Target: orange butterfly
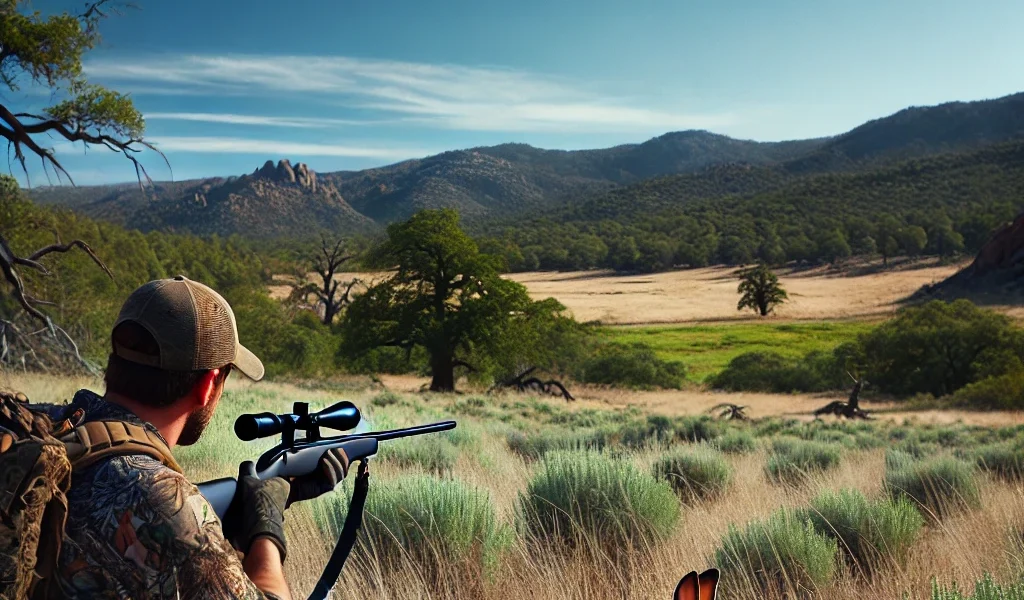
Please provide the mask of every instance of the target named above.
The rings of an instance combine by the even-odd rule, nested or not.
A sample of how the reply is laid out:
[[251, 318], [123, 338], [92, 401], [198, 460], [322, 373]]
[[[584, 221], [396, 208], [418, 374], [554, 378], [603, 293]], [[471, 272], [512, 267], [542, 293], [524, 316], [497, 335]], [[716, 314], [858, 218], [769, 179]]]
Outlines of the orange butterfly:
[[682, 578], [676, 588], [673, 598], [676, 600], [715, 600], [720, 576], [719, 570], [715, 568], [711, 568], [698, 575], [697, 571], [692, 571]]

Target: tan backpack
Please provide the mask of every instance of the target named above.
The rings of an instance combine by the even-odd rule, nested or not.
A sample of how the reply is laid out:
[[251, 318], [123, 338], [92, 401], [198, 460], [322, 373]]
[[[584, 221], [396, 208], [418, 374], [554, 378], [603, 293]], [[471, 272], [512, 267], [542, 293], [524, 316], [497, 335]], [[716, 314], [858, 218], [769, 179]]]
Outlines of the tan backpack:
[[43, 411], [30, 406], [24, 394], [0, 390], [0, 600], [33, 600], [50, 597], [49, 583], [55, 570], [63, 539], [68, 507], [66, 494], [71, 484], [72, 472], [114, 455], [141, 454], [153, 457], [179, 473], [181, 469], [160, 437], [141, 426], [121, 421], [96, 421], [83, 424], [84, 411], [79, 409], [62, 421], [55, 422]]

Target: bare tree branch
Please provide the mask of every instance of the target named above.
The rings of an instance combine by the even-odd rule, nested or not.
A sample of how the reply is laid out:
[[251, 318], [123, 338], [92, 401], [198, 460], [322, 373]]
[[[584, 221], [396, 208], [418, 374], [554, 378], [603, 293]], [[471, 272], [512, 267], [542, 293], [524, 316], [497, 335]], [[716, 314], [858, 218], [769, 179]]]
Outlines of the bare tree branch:
[[27, 261], [38, 261], [41, 257], [53, 252], [66, 253], [74, 247], [82, 249], [107, 275], [113, 281], [113, 275], [109, 269], [98, 257], [89, 245], [83, 241], [77, 239], [65, 244], [55, 244], [47, 246], [38, 250], [28, 257]]

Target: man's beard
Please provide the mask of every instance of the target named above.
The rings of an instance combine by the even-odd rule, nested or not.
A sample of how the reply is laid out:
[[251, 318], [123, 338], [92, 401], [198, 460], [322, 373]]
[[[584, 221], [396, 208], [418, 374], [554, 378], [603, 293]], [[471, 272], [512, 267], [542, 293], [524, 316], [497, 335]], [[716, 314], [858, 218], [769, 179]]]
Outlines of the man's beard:
[[190, 446], [197, 442], [212, 419], [217, 402], [212, 402], [203, 407], [198, 409], [189, 414], [183, 428], [178, 440], [177, 445], [184, 446]]

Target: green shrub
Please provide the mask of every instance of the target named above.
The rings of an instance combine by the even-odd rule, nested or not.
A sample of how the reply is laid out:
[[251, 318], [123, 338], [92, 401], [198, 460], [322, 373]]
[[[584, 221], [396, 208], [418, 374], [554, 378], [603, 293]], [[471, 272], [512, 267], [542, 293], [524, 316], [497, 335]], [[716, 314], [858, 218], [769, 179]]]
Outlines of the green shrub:
[[402, 397], [394, 392], [388, 391], [384, 391], [371, 399], [370, 403], [376, 407], [387, 407], [402, 403]]
[[1015, 370], [999, 376], [985, 378], [963, 387], [947, 397], [949, 404], [970, 409], [1019, 410], [1024, 409], [1024, 370]]
[[744, 431], [731, 431], [711, 442], [714, 446], [724, 453], [733, 454], [745, 454], [753, 452], [757, 449], [757, 443], [753, 436], [748, 432]]
[[917, 437], [910, 437], [894, 445], [892, 449], [902, 452], [916, 459], [932, 457], [942, 452], [943, 448], [935, 442], [923, 442]]
[[836, 539], [840, 550], [851, 566], [867, 574], [891, 564], [901, 566], [911, 546], [918, 536], [925, 522], [911, 503], [904, 498], [893, 500], [885, 498], [870, 502], [860, 491], [845, 489], [838, 491], [826, 490], [813, 499], [810, 508], [798, 512], [799, 518], [809, 520], [818, 532]]
[[786, 590], [800, 597], [811, 597], [816, 589], [831, 582], [836, 574], [838, 564], [838, 547], [836, 541], [816, 531], [809, 521], [801, 520], [789, 511], [778, 511], [766, 520], [749, 523], [743, 531], [731, 524], [715, 555], [715, 564], [723, 573], [723, 588], [728, 589], [738, 596], [749, 589], [752, 596], [781, 596]]
[[650, 415], [645, 420], [627, 422], [618, 428], [618, 437], [621, 444], [632, 449], [647, 447], [652, 444], [666, 443], [672, 440], [676, 434], [672, 421], [666, 417], [658, 415]]
[[806, 475], [812, 472], [828, 470], [837, 466], [841, 459], [841, 451], [837, 445], [786, 437], [773, 440], [771, 453], [766, 464], [766, 470], [770, 478], [779, 481], [794, 482], [802, 480]]
[[680, 504], [670, 486], [635, 468], [632, 464], [592, 451], [560, 451], [547, 454], [524, 492], [519, 494], [518, 511], [521, 525], [537, 541], [557, 539], [572, 546], [586, 540], [596, 543], [615, 555], [652, 544], [668, 536], [680, 515]]
[[[471, 573], [490, 570], [495, 567], [501, 554], [513, 540], [512, 530], [500, 523], [488, 492], [455, 479], [441, 479], [423, 475], [401, 477], [391, 481], [378, 481], [371, 486], [365, 507], [365, 514], [356, 549], [364, 558], [388, 570], [399, 568], [405, 558], [411, 560], [429, 573], [448, 573], [464, 568]], [[348, 498], [348, 493], [331, 495], [331, 502], [314, 504], [314, 517], [335, 539], [340, 532], [347, 510]]]
[[600, 431], [586, 431], [568, 432], [545, 430], [528, 435], [514, 430], [506, 433], [506, 443], [510, 451], [529, 461], [540, 459], [549, 452], [559, 450], [599, 450], [604, 448], [607, 443], [606, 435]]
[[823, 391], [831, 387], [821, 376], [812, 369], [808, 361], [799, 359], [786, 357], [774, 352], [749, 352], [732, 359], [725, 369], [711, 379], [711, 387], [731, 391], [751, 391], [781, 393]]
[[643, 343], [635, 343], [627, 345], [609, 343], [599, 347], [594, 355], [584, 360], [576, 378], [586, 383], [621, 385], [640, 389], [661, 388], [681, 389], [686, 376], [686, 369], [683, 363], [676, 361], [666, 361], [658, 357], [651, 347]]
[[673, 419], [660, 415], [649, 415], [643, 420], [636, 420], [623, 423], [618, 429], [618, 440], [622, 445], [633, 449], [646, 447], [652, 444], [664, 444], [676, 440], [686, 442], [703, 442], [713, 439], [719, 435], [720, 426], [711, 416], [689, 416]]
[[1003, 442], [1001, 443], [984, 445], [962, 453], [963, 457], [973, 459], [981, 469], [988, 471], [1005, 480], [1018, 480], [1024, 476], [1024, 449], [1016, 442]]
[[686, 502], [695, 502], [713, 499], [723, 494], [732, 483], [732, 467], [719, 451], [705, 446], [690, 449], [677, 449], [662, 456], [654, 463], [653, 472], [656, 478], [669, 482], [678, 495]]
[[900, 449], [890, 448], [885, 452], [885, 465], [887, 470], [896, 469], [900, 469], [908, 466], [919, 459], [913, 455]]
[[986, 573], [983, 578], [975, 583], [973, 594], [968, 595], [961, 591], [955, 583], [951, 586], [941, 586], [933, 579], [932, 588], [931, 600], [1024, 600], [1024, 583], [1017, 583], [1006, 585], [1000, 585], [994, 582], [990, 574]]
[[680, 441], [689, 442], [707, 442], [716, 439], [721, 433], [721, 424], [709, 416], [705, 415], [699, 416], [686, 416], [677, 418], [673, 425], [676, 439]]
[[865, 370], [871, 373], [871, 384], [881, 391], [899, 396], [910, 396], [923, 392], [939, 397], [953, 393], [969, 384], [1023, 369], [1021, 358], [1024, 354], [1024, 334], [1008, 317], [991, 310], [977, 307], [969, 301], [961, 299], [950, 303], [935, 300], [920, 306], [903, 308], [895, 319], [885, 322], [859, 339], [866, 361]]
[[976, 508], [980, 506], [980, 494], [976, 471], [976, 467], [972, 464], [950, 456], [912, 461], [904, 464], [887, 467], [885, 481], [886, 488], [893, 497], [905, 496], [929, 516], [939, 518], [965, 508]]
[[395, 443], [381, 444], [378, 456], [383, 460], [405, 467], [417, 466], [429, 472], [441, 475], [452, 471], [459, 456], [459, 450], [449, 441], [442, 436], [430, 435], [426, 436], [418, 436], [400, 440]]

